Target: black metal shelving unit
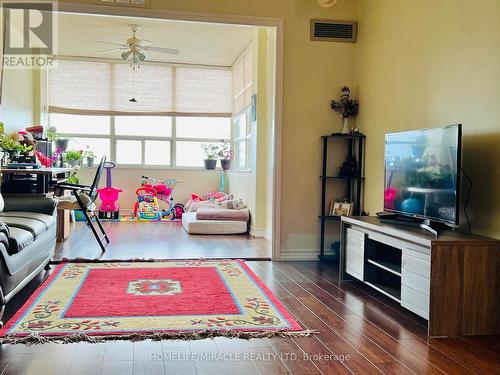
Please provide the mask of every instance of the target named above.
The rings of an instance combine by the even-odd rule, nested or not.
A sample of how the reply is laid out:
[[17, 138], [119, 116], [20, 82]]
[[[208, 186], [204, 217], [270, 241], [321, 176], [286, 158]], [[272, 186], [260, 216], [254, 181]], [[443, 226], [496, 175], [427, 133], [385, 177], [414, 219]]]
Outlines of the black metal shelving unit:
[[[327, 189], [329, 184], [338, 183], [345, 183], [346, 187], [345, 194], [353, 204], [353, 215], [357, 216], [361, 215], [363, 211], [362, 202], [364, 175], [364, 152], [366, 136], [362, 134], [351, 134], [347, 135], [341, 134], [322, 135], [322, 173], [320, 177], [321, 181], [321, 213], [319, 217], [320, 221], [320, 259], [329, 260], [325, 255], [325, 237], [326, 223], [329, 221], [336, 221], [340, 222], [340, 216], [330, 216], [327, 212]], [[333, 142], [347, 142], [347, 147], [348, 151], [346, 159], [350, 156], [356, 159], [358, 166], [356, 173], [351, 176], [339, 176], [334, 169], [328, 167], [328, 154], [329, 144], [332, 143], [330, 147], [334, 146]]]

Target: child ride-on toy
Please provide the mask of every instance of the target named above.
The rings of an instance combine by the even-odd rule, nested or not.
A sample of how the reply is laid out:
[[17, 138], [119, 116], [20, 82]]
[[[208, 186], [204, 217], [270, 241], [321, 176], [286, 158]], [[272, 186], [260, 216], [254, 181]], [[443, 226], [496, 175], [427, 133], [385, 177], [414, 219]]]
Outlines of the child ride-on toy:
[[110, 161], [105, 163], [104, 167], [106, 170], [106, 187], [101, 188], [97, 190], [101, 203], [99, 207], [99, 219], [119, 219], [119, 210], [120, 208], [118, 202], [119, 194], [123, 190], [112, 187], [111, 171], [116, 165], [116, 163]]
[[150, 187], [142, 187], [136, 190], [137, 197], [138, 199], [134, 206], [134, 217], [140, 220], [149, 221], [156, 221], [162, 219], [161, 212], [157, 197], [156, 198], [157, 192], [154, 188]]

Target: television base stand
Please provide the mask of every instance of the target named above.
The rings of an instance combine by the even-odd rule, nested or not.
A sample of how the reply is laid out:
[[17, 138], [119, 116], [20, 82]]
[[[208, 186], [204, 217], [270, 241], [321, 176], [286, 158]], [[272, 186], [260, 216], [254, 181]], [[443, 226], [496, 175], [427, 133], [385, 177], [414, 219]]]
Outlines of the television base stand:
[[395, 214], [385, 212], [377, 213], [377, 215], [381, 223], [391, 224], [396, 225], [401, 225], [413, 227], [420, 228], [430, 233], [437, 238], [440, 231], [454, 229], [445, 224], [439, 223], [434, 222], [428, 219], [424, 219], [412, 218], [402, 216]]

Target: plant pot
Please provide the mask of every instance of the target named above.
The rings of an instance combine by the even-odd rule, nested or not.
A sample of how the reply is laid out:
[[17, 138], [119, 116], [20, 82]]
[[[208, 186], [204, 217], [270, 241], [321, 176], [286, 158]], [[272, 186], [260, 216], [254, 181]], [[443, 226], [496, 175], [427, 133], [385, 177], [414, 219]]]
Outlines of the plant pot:
[[351, 129], [349, 125], [349, 119], [348, 117], [344, 117], [343, 120], [343, 124], [341, 132], [343, 134], [349, 134], [351, 133]]
[[62, 139], [56, 139], [55, 144], [56, 144], [56, 148], [60, 148], [62, 152], [65, 152], [67, 149], [69, 141], [69, 139], [65, 139], [61, 138]]
[[215, 170], [217, 163], [217, 159], [205, 159], [204, 162], [205, 168], [208, 170]]
[[221, 162], [221, 166], [223, 170], [227, 170], [231, 169], [232, 160], [230, 159], [221, 159], [220, 162]]
[[74, 167], [80, 164], [81, 160], [77, 160], [71, 159], [72, 160], [67, 160], [67, 163], [72, 167]]
[[86, 158], [87, 160], [87, 166], [89, 167], [93, 167], [94, 163], [94, 158], [92, 157], [88, 157]]
[[9, 161], [12, 161], [14, 158], [15, 157], [19, 155], [20, 153], [20, 151], [18, 150], [7, 150]]

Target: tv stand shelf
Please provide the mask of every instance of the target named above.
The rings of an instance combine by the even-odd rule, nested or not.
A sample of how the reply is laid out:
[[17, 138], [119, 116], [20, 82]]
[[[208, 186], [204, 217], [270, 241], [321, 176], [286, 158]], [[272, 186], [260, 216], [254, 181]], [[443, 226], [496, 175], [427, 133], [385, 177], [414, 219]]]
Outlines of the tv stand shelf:
[[370, 259], [367, 259], [367, 262], [372, 264], [384, 270], [400, 277], [401, 277], [401, 270], [399, 266], [399, 270], [397, 266], [397, 265], [383, 261]]
[[341, 217], [340, 273], [340, 279], [347, 281], [357, 279], [379, 292], [397, 302], [403, 307], [428, 320], [428, 335], [433, 337], [440, 336], [459, 336], [500, 334], [500, 281], [497, 276], [500, 265], [500, 240], [492, 239], [454, 231], [443, 231], [436, 237], [421, 229], [383, 223], [376, 217], [361, 216], [359, 217]]

